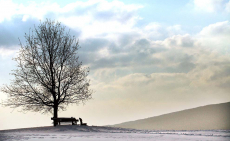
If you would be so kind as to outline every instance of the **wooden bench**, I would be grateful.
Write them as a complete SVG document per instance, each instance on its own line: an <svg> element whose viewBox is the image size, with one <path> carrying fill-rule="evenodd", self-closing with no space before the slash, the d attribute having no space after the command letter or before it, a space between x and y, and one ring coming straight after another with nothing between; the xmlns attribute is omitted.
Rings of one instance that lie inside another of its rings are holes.
<svg viewBox="0 0 230 141"><path fill-rule="evenodd" d="M53 121L58 123L59 126L61 122L72 122L72 126L73 125L77 124L78 121L79 120L73 117L69 118L51 118L52 121L53 119Z"/></svg>

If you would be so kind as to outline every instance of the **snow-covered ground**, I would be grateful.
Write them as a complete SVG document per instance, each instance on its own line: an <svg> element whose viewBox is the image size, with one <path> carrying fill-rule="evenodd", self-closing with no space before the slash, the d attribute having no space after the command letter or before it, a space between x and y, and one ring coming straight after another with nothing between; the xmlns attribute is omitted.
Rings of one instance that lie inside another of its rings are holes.
<svg viewBox="0 0 230 141"><path fill-rule="evenodd" d="M127 129L108 127L86 126L87 127L82 126L62 125L64 126L50 127L40 127L34 128L20 129L0 131L0 141L25 141L23 140L30 141L77 141L75 140L84 141L188 141L186 140L193 141L230 141L230 130L220 130L198 131L165 131L143 130L139 130Z"/></svg>

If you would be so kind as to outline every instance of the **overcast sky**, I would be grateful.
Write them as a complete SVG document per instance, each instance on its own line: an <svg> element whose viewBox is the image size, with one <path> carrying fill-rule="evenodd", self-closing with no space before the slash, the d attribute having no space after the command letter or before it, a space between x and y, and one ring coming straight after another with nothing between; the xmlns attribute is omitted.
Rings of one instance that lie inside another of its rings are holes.
<svg viewBox="0 0 230 141"><path fill-rule="evenodd" d="M93 100L89 100L85 105L71 106L67 108L67 111L58 113L62 117L82 117L84 122L88 122L89 125L108 125L136 119L145 118L176 111L209 104L230 102L230 0L224 0L143 0L70 0L66 1L42 0L33 1L21 0L0 0L0 85L8 84L13 77L9 74L17 65L11 58L16 57L19 49L19 39L24 43L24 34L29 32L29 29L39 24L39 20L43 21L47 18L59 21L69 29L71 30L71 34L76 36L80 43L79 55L84 65L90 67L90 73L91 87L94 91ZM51 114L43 115L39 113L26 112L22 113L19 109L11 109L0 106L0 129L6 129L23 127L44 126L51 125ZM0 101L6 99L6 95L0 91Z"/></svg>

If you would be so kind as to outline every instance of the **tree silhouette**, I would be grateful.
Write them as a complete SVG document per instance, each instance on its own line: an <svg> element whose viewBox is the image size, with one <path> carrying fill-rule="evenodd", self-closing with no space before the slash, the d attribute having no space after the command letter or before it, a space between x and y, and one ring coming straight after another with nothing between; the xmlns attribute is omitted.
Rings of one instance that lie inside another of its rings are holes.
<svg viewBox="0 0 230 141"><path fill-rule="evenodd" d="M17 68L12 74L15 78L10 85L6 85L1 88L3 92L7 93L8 99L2 104L13 108L22 107L22 111L32 111L45 113L49 112L53 113L53 117L57 119L59 109L64 110L70 104L78 104L91 98L92 92L89 88L89 80L86 78L89 72L89 68L82 67L82 62L79 62L77 51L79 48L79 43L74 36L71 36L69 32L65 32L65 27L59 22L52 21L47 19L45 22L41 23L36 27L34 27L34 31L30 31L29 34L25 34L26 43L24 45L20 42L21 47L18 58L14 58L18 64ZM58 123L54 121L54 127Z"/></svg>

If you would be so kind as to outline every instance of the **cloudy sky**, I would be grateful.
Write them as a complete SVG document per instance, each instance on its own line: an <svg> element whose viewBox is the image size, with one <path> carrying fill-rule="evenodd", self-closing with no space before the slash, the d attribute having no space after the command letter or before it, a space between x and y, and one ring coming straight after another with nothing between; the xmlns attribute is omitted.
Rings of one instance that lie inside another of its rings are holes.
<svg viewBox="0 0 230 141"><path fill-rule="evenodd" d="M90 73L91 87L94 91L93 98L84 105L81 104L68 107L66 111L58 113L62 117L82 117L84 122L88 122L89 125L106 125L155 116L162 114L209 104L230 102L230 0L224 0L150 0L71 0L65 1L43 0L32 1L22 0L18 1L14 0L0 0L0 85L9 84L13 78L9 73L16 68L16 64L11 58L16 57L19 49L19 39L24 43L24 34L34 27L47 18L59 21L69 29L71 30L71 34L76 36L79 40L81 48L79 51L79 55L84 65L90 67ZM50 120L51 114L44 115L39 113L25 112L19 112L21 109L12 109L0 106L0 129L6 129L23 127L44 126L51 125L52 121ZM0 101L6 99L6 95L0 91Z"/></svg>

